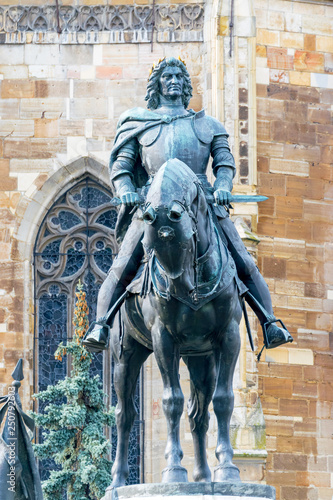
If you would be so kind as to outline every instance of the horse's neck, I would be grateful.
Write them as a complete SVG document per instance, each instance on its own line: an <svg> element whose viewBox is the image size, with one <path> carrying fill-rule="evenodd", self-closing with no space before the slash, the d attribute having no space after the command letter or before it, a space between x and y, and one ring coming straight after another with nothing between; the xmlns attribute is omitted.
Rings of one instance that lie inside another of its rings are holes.
<svg viewBox="0 0 333 500"><path fill-rule="evenodd" d="M187 254L184 264L184 271L178 278L172 279L169 278L170 291L176 295L180 295L181 296L187 293L191 293L195 287L195 272L194 268L193 263L194 262L193 257L195 254L195 245L193 244L190 251Z"/></svg>

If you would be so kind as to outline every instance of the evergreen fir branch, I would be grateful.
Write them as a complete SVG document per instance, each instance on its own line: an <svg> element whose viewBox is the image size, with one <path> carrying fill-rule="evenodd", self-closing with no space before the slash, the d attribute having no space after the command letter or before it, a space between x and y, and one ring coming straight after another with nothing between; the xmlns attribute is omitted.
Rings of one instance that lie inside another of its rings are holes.
<svg viewBox="0 0 333 500"><path fill-rule="evenodd" d="M75 429L64 429L64 428L57 431L43 432L43 441L41 444L33 445L36 456L40 459L43 459L53 457L59 452L65 448L71 441L74 437L75 433Z"/></svg>

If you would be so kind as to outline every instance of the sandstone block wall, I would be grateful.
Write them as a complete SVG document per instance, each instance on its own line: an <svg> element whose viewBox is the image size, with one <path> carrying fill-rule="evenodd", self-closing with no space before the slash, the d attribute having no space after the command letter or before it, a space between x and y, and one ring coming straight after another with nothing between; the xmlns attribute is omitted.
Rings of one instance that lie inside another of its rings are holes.
<svg viewBox="0 0 333 500"><path fill-rule="evenodd" d="M243 464L244 478L266 481L276 487L278 500L331 500L333 463L332 422L333 228L332 224L333 136L332 110L333 100L333 6L328 1L256 0L237 3L234 36L247 37L256 22L257 60L252 66L252 39L233 44L233 56L229 57L229 2L223 1L218 9L206 1L207 12L215 12L220 17L208 19L204 42L154 43L152 52L150 43L111 43L109 33L83 33L71 38L52 33L0 34L0 391L5 392L17 359L24 357L26 378L22 387L24 407L29 407L33 376L32 352L34 320L32 254L39 223L62 189L90 169L101 182L107 182L107 166L118 116L132 106L143 106L148 72L153 62L166 55L179 55L187 61L195 92L190 106L198 111L204 103L228 120L235 158L243 159L241 112L234 117L232 109L244 105L244 95L235 91L236 84L247 89L252 118L257 107L257 141L255 124L251 120L246 128L246 139L251 150L251 162L258 154L258 192L269 196L269 200L259 205L258 224L254 205L246 219L259 234L258 263L270 287L276 313L286 323L295 339L293 344L267 352L259 366L259 384L266 425L266 443L268 458L265 471L261 460L262 476L251 475L248 464ZM163 461L157 462L154 457L163 453L165 430L159 397L160 387L156 366L152 363L147 365L146 380L150 385L150 406L146 408L147 430L146 464L147 480L159 480ZM244 348L240 365L250 368L251 373L242 371L242 392L237 397L245 413L257 403L255 388L258 380L254 356ZM192 466L191 447L188 423L182 418L182 432L188 467ZM256 171L252 168L251 175L239 189L256 190ZM214 461L214 423L213 419L209 446L210 462ZM142 5L147 1L118 0L111 5ZM79 5L104 5L112 2L84 0ZM30 0L19 4L44 6L43 2ZM79 2L64 1L62 5L78 6ZM82 157L96 160L91 165ZM244 30L250 18L251 30ZM255 72L258 86L252 86ZM187 390L188 379L182 368ZM247 443L245 429L242 444Z"/></svg>
<svg viewBox="0 0 333 500"><path fill-rule="evenodd" d="M333 367L332 360L333 278L332 260L333 250L333 124L332 115L333 93L333 7L326 2L297 2L256 0L257 39L258 188L260 193L268 195L269 200L259 205L258 234L261 239L259 247L259 264L271 290L277 316L282 318L288 326L294 338L294 344L267 352L265 362L259 364L262 403L266 422L267 449L269 453L267 465L267 482L277 487L277 499L331 499L332 449L332 425Z"/></svg>

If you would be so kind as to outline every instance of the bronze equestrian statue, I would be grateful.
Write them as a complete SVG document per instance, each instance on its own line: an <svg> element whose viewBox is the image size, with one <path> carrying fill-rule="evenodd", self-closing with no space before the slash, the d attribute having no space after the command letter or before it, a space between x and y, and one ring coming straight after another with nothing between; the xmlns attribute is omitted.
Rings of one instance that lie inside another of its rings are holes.
<svg viewBox="0 0 333 500"><path fill-rule="evenodd" d="M283 324L277 325L268 288L252 258L248 253L229 216L228 209L231 199L232 182L235 174L235 163L228 144L228 135L223 125L214 118L187 109L192 93L191 81L184 62L179 59L162 59L152 70L148 81L146 101L149 109L135 108L124 113L120 118L110 161L111 180L122 203L116 227L116 236L122 246L98 294L97 321L91 326L84 343L90 350L99 351L108 348L109 332L115 315L121 307L125 327L119 339L113 332L111 341L115 363L115 386L118 397L117 423L118 429L118 448L113 470L113 486L126 484L128 437L134 418L133 393L140 368L147 357L154 350L164 383L163 407L168 421L167 467L163 474L163 482L185 481L185 471L180 464L182 454L179 442L179 419L184 405L178 378L179 356L183 357L190 371L192 392L189 416L195 445L196 459L194 479L198 481L210 481L204 442L208 424L208 405L212 397L219 427L216 455L220 463L214 477L215 481L239 479L238 469L232 464L232 450L229 439L229 424L233 406L232 377L239 350L238 324L241 316L240 297L245 298L263 326L265 346L271 348L293 340ZM213 189L208 182L205 172L211 155L213 159L213 172L216 178Z"/></svg>
<svg viewBox="0 0 333 500"><path fill-rule="evenodd" d="M128 288L129 295L121 309L122 330L120 335L116 329L111 330L111 348L115 360L114 379L118 400L116 412L118 437L116 457L112 470L113 487L124 486L128 471L127 463L129 435L135 416L134 395L140 368L149 355L154 352L163 382L163 394L162 403L167 422L166 467L162 473L162 482L187 482L187 471L181 464L183 454L180 442L179 430L184 401L179 378L179 362L181 356L189 369L191 392L188 407L189 421L193 439L195 460L193 475L195 481L212 481L206 454L206 437L209 419L208 406L212 400L218 424L216 455L220 463L214 473L214 481L239 481L239 470L232 462L233 452L229 437L229 424L233 409L233 375L240 348L239 324L242 313L239 294L239 282L233 260L214 224L211 209L207 202L203 185L189 167L177 158L166 162L155 175L141 212L144 226L142 243L145 253L144 262L137 276Z"/></svg>

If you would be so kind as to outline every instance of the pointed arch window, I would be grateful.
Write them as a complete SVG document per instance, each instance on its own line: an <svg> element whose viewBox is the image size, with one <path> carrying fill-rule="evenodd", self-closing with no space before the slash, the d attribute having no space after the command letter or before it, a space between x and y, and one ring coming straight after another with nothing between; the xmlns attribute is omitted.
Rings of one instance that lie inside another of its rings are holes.
<svg viewBox="0 0 333 500"><path fill-rule="evenodd" d="M89 322L95 321L96 315L96 307L98 291L117 253L117 248L114 231L117 218L117 213L110 203L113 195L111 191L87 175L57 199L46 215L39 229L34 251L34 292L36 313L34 355L34 388L36 392L43 390L49 385L53 385L66 376L69 366L54 359L54 353L60 341L65 344L71 338L76 286L80 278L85 288L89 310ZM139 483L142 464L140 458L140 444L143 438L143 428L140 409L142 410L139 383L136 397L137 409L140 416L132 432L130 455L130 471L129 484ZM104 390L108 394L111 404L116 405L116 396L112 388L112 359L109 351L95 355L91 368L92 374L99 374L103 382ZM54 463L44 461L41 465L42 479L46 477L49 469L54 467ZM111 437L114 446L116 443L115 428Z"/></svg>

